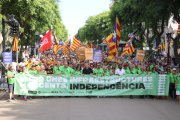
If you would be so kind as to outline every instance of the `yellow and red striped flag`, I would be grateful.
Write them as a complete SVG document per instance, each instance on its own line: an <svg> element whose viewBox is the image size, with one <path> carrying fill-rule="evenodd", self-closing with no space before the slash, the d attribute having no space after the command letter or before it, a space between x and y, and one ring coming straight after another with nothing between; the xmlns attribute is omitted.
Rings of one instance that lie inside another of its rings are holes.
<svg viewBox="0 0 180 120"><path fill-rule="evenodd" d="M70 49L74 52L80 45L81 47L81 41L76 37L74 37L73 41L70 47Z"/></svg>
<svg viewBox="0 0 180 120"><path fill-rule="evenodd" d="M132 39L134 38L130 38L130 39L126 44L121 55L121 56L126 55L132 55L132 54L135 50L132 44Z"/></svg>
<svg viewBox="0 0 180 120"><path fill-rule="evenodd" d="M68 39L64 44L63 50L62 51L63 55L69 55L69 49L70 51L69 46L70 41Z"/></svg>
<svg viewBox="0 0 180 120"><path fill-rule="evenodd" d="M106 43L109 47L109 44L113 42L113 35L111 34L102 42Z"/></svg>
<svg viewBox="0 0 180 120"><path fill-rule="evenodd" d="M118 53L116 44L117 43L113 42L113 35L111 34L102 42L105 42L109 48L108 58L112 58L113 59L117 54Z"/></svg>
<svg viewBox="0 0 180 120"><path fill-rule="evenodd" d="M13 51L17 52L18 50L18 38L16 37L14 37L12 50Z"/></svg>
<svg viewBox="0 0 180 120"><path fill-rule="evenodd" d="M59 44L60 45L54 45L53 48L54 53L57 54L59 50L60 50L64 47L63 46Z"/></svg>
<svg viewBox="0 0 180 120"><path fill-rule="evenodd" d="M115 28L116 36L116 43L118 47L120 43L120 25L117 15L116 18Z"/></svg>

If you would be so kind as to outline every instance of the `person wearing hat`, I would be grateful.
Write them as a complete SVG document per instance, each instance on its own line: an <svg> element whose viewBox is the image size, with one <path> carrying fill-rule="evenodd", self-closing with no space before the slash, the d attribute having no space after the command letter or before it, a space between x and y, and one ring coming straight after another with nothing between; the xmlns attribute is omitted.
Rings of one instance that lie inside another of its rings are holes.
<svg viewBox="0 0 180 120"><path fill-rule="evenodd" d="M7 78L8 82L7 80L9 92L9 97L8 102L11 102L9 101L14 100L14 88L15 76L15 72L12 65L9 65L7 73L7 76L8 80Z"/></svg>
<svg viewBox="0 0 180 120"><path fill-rule="evenodd" d="M175 82L177 81L178 75L176 71L176 68L173 68L172 71L169 76L170 85L169 86L169 94L172 99L176 99L176 95Z"/></svg>

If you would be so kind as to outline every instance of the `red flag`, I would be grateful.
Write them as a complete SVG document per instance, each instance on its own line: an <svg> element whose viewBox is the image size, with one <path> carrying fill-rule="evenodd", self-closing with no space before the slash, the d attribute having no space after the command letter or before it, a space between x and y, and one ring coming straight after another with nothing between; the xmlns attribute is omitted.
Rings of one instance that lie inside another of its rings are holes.
<svg viewBox="0 0 180 120"><path fill-rule="evenodd" d="M51 32L52 31L48 31L43 37L42 40L40 47L40 52L42 52L46 51L46 50L51 48L52 46Z"/></svg>

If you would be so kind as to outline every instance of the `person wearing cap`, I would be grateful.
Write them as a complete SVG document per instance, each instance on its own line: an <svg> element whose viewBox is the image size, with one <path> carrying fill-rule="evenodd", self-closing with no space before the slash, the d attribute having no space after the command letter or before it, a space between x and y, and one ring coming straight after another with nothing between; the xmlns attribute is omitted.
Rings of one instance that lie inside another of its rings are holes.
<svg viewBox="0 0 180 120"><path fill-rule="evenodd" d="M172 99L176 99L176 95L175 82L177 81L178 75L176 71L176 68L173 68L172 71L169 76L170 85L169 86L169 94Z"/></svg>
<svg viewBox="0 0 180 120"><path fill-rule="evenodd" d="M14 100L14 95L13 91L14 93L14 88L15 76L15 72L12 66L13 65L9 65L7 73L7 76L8 80L7 78L8 82L7 80L9 92L9 97L8 102L11 102L9 101Z"/></svg>

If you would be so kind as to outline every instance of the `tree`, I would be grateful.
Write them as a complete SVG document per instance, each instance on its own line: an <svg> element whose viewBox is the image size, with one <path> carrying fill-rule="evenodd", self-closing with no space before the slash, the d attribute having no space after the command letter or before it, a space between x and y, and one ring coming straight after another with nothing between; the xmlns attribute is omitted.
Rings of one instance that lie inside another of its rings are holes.
<svg viewBox="0 0 180 120"><path fill-rule="evenodd" d="M60 38L60 37L65 40L67 37L67 31L64 26L61 19L58 5L57 4L58 1L56 0L46 0L48 1L42 0L4 0L0 3L1 9L1 14L5 16L6 16L9 14L13 14L15 15L17 20L19 21L21 29L20 28L21 35L20 33L21 43L22 45L26 45L30 44L33 45L34 43L34 39L36 39L36 37L35 32L39 32L41 34L45 33L46 31L52 27L53 27L53 30L55 30L58 38Z"/></svg>
<svg viewBox="0 0 180 120"><path fill-rule="evenodd" d="M98 39L100 43L102 39L103 38L107 36L111 33L113 32L113 25L111 21L109 16L110 14L110 12L109 11L102 13L95 16L92 16L88 18L85 24L86 25L79 29L79 32L78 32L82 41L92 41L96 42L97 38Z"/></svg>
<svg viewBox="0 0 180 120"><path fill-rule="evenodd" d="M148 46L152 47L152 41L155 39L158 44L161 42L161 37L164 32L165 25L166 27L168 23L168 20L172 14L174 16L174 20L179 21L180 21L180 5L179 7L180 1L178 0L115 0L115 4L112 6L111 11L111 18L113 22L115 18L115 16L118 16L122 25L122 30L125 36L126 36L130 33L128 32L133 32L133 30L137 30L143 40L143 36L146 36ZM174 41L175 43L175 48L177 48L176 45L180 44L178 39ZM177 49L175 49L175 54L177 58Z"/></svg>
<svg viewBox="0 0 180 120"><path fill-rule="evenodd" d="M114 20L115 16L119 16L122 26L123 31L126 37L130 32L132 32L138 30L139 35L140 34L142 40L143 33L147 38L148 40L148 46L152 47L152 44L151 44L155 37L158 41L160 44L160 38L164 31L164 27L167 23L169 18L169 14L166 8L167 8L167 4L164 1L160 0L155 0L157 1L151 0L116 0L116 1L111 10L111 19ZM150 33L151 32L147 30L151 30L152 31L151 36L149 35Z"/></svg>

